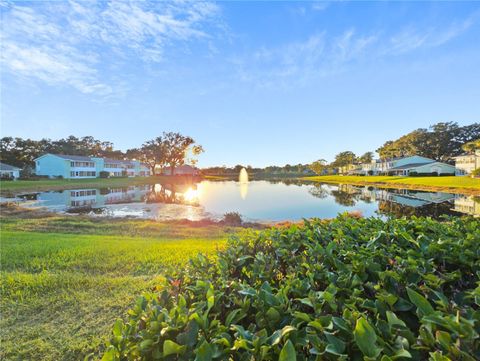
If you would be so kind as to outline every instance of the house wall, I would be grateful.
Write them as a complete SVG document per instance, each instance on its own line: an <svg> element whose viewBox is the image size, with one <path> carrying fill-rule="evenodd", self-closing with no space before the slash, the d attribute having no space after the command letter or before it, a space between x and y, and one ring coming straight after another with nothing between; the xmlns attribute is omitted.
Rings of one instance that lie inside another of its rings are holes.
<svg viewBox="0 0 480 361"><path fill-rule="evenodd" d="M478 167L476 163L477 163L477 159L475 158L480 158L480 157L478 157L474 154L470 155L460 156L456 158L455 166L466 174L470 173Z"/></svg>
<svg viewBox="0 0 480 361"><path fill-rule="evenodd" d="M455 167L444 163L436 162L434 163L425 165L410 169L410 171L415 171L419 173L429 173L436 172L440 174L455 174Z"/></svg>
<svg viewBox="0 0 480 361"><path fill-rule="evenodd" d="M52 154L46 154L36 160L35 167L35 173L38 175L42 175L52 177L57 176L61 176L65 178L95 178L100 176L100 172L105 171L109 172L112 175L122 175L123 170L127 171L128 176L146 176L150 175L150 170L137 161L132 162L133 167L127 168L127 163L118 163L112 162L108 163L115 163L115 168L105 168L105 160L102 158L98 158L92 157L90 161L94 163L94 167L72 166L70 162L77 162L58 157ZM80 172L95 172L95 175L81 175Z"/></svg>
<svg viewBox="0 0 480 361"><path fill-rule="evenodd" d="M20 174L20 171L18 170L2 170L1 172L0 170L0 175L5 175L11 177L13 177L15 179L19 178Z"/></svg>
<svg viewBox="0 0 480 361"><path fill-rule="evenodd" d="M57 176L61 176L65 178L70 178L70 161L57 157L53 155L48 154L44 156L37 159L35 165L35 174L40 175L52 177Z"/></svg>

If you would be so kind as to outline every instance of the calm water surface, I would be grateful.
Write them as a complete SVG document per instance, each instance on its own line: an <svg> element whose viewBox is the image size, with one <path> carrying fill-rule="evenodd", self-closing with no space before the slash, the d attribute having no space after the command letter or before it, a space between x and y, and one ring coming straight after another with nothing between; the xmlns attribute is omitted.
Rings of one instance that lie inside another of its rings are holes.
<svg viewBox="0 0 480 361"><path fill-rule="evenodd" d="M123 217L127 216L162 220L173 219L183 219L198 220L206 218L219 219L227 212L239 212L247 221L269 221L298 220L311 217L328 218L336 217L337 213L358 211L365 216L382 216L390 214L395 216L410 215L418 215L438 217L445 214L452 215L460 215L465 214L480 215L480 199L471 197L438 192L429 192L406 190L386 190L360 186L315 184L296 181L252 181L247 184L231 181L203 181L199 183L191 183L178 185L166 184L146 185L121 188L98 188L43 192L17 195L17 200L23 205L29 207L45 207L56 212L86 213L98 216Z"/></svg>

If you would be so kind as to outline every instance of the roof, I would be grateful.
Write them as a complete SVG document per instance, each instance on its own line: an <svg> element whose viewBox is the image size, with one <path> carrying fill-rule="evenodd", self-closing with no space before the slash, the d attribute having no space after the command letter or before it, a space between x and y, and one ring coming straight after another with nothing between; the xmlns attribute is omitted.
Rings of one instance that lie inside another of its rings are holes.
<svg viewBox="0 0 480 361"><path fill-rule="evenodd" d="M433 161L429 162L417 163L412 163L396 167L393 167L388 170L402 170L414 168L429 164L440 164L454 168L455 168L455 166L445 163L437 161Z"/></svg>
<svg viewBox="0 0 480 361"><path fill-rule="evenodd" d="M437 163L436 161L432 161L430 162L416 163L412 163L400 166L390 168L389 170L401 170L413 168L429 164L436 163Z"/></svg>
<svg viewBox="0 0 480 361"><path fill-rule="evenodd" d="M21 170L21 168L20 168L3 163L0 162L0 170L5 171L10 171Z"/></svg>
<svg viewBox="0 0 480 361"><path fill-rule="evenodd" d="M55 156L66 160L83 161L92 161L92 158L87 156L72 155L56 154L51 153L47 153L35 159L38 159L44 156L49 155Z"/></svg>
<svg viewBox="0 0 480 361"><path fill-rule="evenodd" d="M426 159L431 159L417 154L413 154L413 155L404 156L400 157L395 157L383 159L377 159L376 162L378 163L395 161L399 160L406 159L414 157L418 157ZM433 159L430 161L434 161Z"/></svg>
<svg viewBox="0 0 480 361"><path fill-rule="evenodd" d="M104 158L104 162L107 163L115 163L130 164L134 164L134 161L130 160L120 160L116 159Z"/></svg>

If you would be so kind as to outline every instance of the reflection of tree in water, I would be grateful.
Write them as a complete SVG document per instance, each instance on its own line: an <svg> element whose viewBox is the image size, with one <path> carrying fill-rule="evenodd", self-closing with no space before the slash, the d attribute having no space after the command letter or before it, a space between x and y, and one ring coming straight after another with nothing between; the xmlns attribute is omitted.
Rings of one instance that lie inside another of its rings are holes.
<svg viewBox="0 0 480 361"><path fill-rule="evenodd" d="M155 185L151 185L151 190L147 194L145 200L146 203L153 203L176 204L180 204L199 205L195 202L188 201L184 199L184 193L190 189L196 189L196 184L157 184Z"/></svg>
<svg viewBox="0 0 480 361"><path fill-rule="evenodd" d="M337 189L331 191L331 195L334 197L336 202L341 205L346 206L354 206L361 195L359 191L360 188L356 186L347 184L339 184Z"/></svg>
<svg viewBox="0 0 480 361"><path fill-rule="evenodd" d="M405 217L416 216L431 217L435 219L439 218L443 215L454 215L458 216L460 214L452 210L452 203L448 202L438 203L432 203L419 207L406 206L401 204L387 201L380 201L378 208L378 213L385 215L388 215L396 217L400 217L407 216Z"/></svg>
<svg viewBox="0 0 480 361"><path fill-rule="evenodd" d="M316 184L309 188L308 192L313 196L317 198L323 199L327 197L329 194L328 190L324 187L323 186L323 185Z"/></svg>
<svg viewBox="0 0 480 361"><path fill-rule="evenodd" d="M300 185L309 184L312 182L306 182L306 181L294 178L267 178L263 179L257 179L260 180L264 180L272 184L277 184L281 183L287 185Z"/></svg>
<svg viewBox="0 0 480 361"><path fill-rule="evenodd" d="M344 206L353 206L356 204L357 198L357 194L353 193L349 193L344 191L340 189L336 190L331 190L331 194L335 199L336 203L337 203Z"/></svg>

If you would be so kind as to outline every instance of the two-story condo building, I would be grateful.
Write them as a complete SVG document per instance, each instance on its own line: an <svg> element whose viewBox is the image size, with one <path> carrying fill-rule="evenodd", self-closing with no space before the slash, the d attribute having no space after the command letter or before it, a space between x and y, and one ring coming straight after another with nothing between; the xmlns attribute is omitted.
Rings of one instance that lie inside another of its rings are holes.
<svg viewBox="0 0 480 361"><path fill-rule="evenodd" d="M138 161L115 160L113 159L73 155L51 154L45 154L35 160L35 174L52 177L75 178L92 178L99 177L101 172L108 172L109 176L127 176L131 177L138 176L150 176L150 170L146 165Z"/></svg>
<svg viewBox="0 0 480 361"><path fill-rule="evenodd" d="M412 173L423 174L429 174L433 173L442 174L448 174L455 175L455 166L454 166L428 158L416 155L412 156L398 158L382 159L375 160L370 163L360 164L355 167L350 173L351 174L376 175L383 174L407 176Z"/></svg>
<svg viewBox="0 0 480 361"><path fill-rule="evenodd" d="M469 154L465 154L455 157L455 165L460 174L470 174L475 170L479 168L480 168L480 149L478 149L473 153Z"/></svg>

